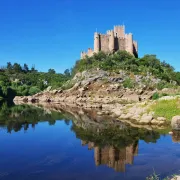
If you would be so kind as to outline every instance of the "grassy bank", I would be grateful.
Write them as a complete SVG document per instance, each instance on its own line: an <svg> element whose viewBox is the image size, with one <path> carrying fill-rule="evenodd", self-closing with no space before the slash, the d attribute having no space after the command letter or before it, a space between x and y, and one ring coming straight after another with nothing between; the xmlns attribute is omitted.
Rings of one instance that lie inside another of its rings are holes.
<svg viewBox="0 0 180 180"><path fill-rule="evenodd" d="M151 107L153 112L154 112L155 117L164 117L168 120L171 120L173 116L180 115L180 99L176 98L177 99L167 100L160 100L158 101Z"/></svg>

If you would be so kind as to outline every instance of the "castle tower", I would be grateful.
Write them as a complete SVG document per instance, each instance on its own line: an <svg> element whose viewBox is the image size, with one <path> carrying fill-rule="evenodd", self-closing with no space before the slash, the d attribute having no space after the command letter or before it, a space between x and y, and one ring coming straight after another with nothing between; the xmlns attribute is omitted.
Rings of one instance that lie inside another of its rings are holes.
<svg viewBox="0 0 180 180"><path fill-rule="evenodd" d="M109 51L112 52L114 51L115 47L115 42L114 31L112 30L110 31L108 31L109 39Z"/></svg>
<svg viewBox="0 0 180 180"><path fill-rule="evenodd" d="M122 26L114 26L114 33L115 37L121 38L125 38L125 26L124 25Z"/></svg>
<svg viewBox="0 0 180 180"><path fill-rule="evenodd" d="M130 34L126 34L125 36L126 40L126 51L133 55L133 36L131 32Z"/></svg>
<svg viewBox="0 0 180 180"><path fill-rule="evenodd" d="M95 31L94 38L94 52L97 53L100 51L100 37L98 33L96 32Z"/></svg>

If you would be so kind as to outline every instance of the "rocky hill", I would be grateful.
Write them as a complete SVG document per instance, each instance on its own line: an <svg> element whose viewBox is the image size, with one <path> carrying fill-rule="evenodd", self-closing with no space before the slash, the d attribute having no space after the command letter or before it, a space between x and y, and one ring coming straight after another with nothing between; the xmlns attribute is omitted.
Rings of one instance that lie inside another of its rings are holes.
<svg viewBox="0 0 180 180"><path fill-rule="evenodd" d="M61 102L65 102L69 104L75 103L81 106L86 106L86 107L97 104L107 104L118 103L125 104L135 102L140 102L146 100L152 99L153 94L158 90L155 90L156 84L160 83L160 79L156 79L151 76L147 76L133 75L129 74L123 71L118 72L120 73L109 72L97 69L98 70L94 70L84 71L81 73L77 73L72 80L66 82L62 88L60 89L51 90L51 86L44 91L36 94L32 96L22 97L16 97L15 100L22 98L23 101L41 102L52 102L56 103ZM68 87L72 87L66 90L62 89Z"/></svg>

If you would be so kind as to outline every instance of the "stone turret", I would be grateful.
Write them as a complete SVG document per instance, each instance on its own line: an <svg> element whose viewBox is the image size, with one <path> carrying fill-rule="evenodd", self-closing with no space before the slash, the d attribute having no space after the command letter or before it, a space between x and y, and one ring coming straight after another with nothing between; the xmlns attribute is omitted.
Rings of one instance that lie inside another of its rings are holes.
<svg viewBox="0 0 180 180"><path fill-rule="evenodd" d="M97 53L100 51L100 36L96 31L94 34L94 52Z"/></svg>
<svg viewBox="0 0 180 180"><path fill-rule="evenodd" d="M113 52L115 48L115 44L114 31L112 30L110 31L108 31L109 37L109 51L112 52Z"/></svg>
<svg viewBox="0 0 180 180"><path fill-rule="evenodd" d="M122 26L114 26L114 31L115 37L121 38L125 38L125 26L124 25Z"/></svg>
<svg viewBox="0 0 180 180"><path fill-rule="evenodd" d="M126 51L133 55L133 37L132 33L127 34L125 35L126 43Z"/></svg>

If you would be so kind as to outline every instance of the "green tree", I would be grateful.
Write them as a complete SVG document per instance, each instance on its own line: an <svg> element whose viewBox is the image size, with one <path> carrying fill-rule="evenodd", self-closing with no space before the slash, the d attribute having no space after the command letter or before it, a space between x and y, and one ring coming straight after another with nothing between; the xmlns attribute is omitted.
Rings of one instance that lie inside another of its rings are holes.
<svg viewBox="0 0 180 180"><path fill-rule="evenodd" d="M13 70L15 73L19 73L22 72L22 68L21 68L20 64L16 63L15 62L13 66Z"/></svg>
<svg viewBox="0 0 180 180"><path fill-rule="evenodd" d="M54 69L49 69L48 72L50 74L55 74L56 73Z"/></svg>
<svg viewBox="0 0 180 180"><path fill-rule="evenodd" d="M26 71L26 74L29 70L29 68L27 64L24 64L23 69L25 73Z"/></svg>
<svg viewBox="0 0 180 180"><path fill-rule="evenodd" d="M70 70L68 69L67 68L64 72L65 77L66 76L70 76L71 74L70 75Z"/></svg>
<svg viewBox="0 0 180 180"><path fill-rule="evenodd" d="M14 68L13 67L11 63L12 62L7 62L7 70L10 71Z"/></svg>

